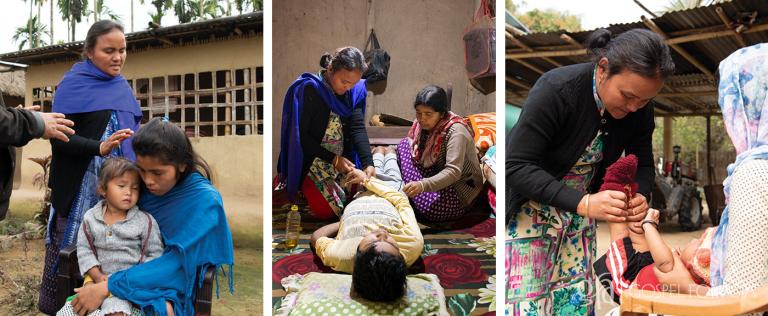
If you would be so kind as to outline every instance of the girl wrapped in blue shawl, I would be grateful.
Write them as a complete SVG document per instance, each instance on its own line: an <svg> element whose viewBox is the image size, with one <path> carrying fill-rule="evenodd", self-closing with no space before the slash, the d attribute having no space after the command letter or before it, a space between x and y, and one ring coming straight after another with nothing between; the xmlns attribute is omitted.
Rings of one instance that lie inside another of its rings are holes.
<svg viewBox="0 0 768 316"><path fill-rule="evenodd" d="M168 315L171 309L175 315L192 315L194 311L193 301L195 290L201 286L202 275L211 265L217 269L229 266L227 274L230 292L234 291L232 270L234 262L232 240L223 207L221 195L211 184L209 179L210 173L208 166L194 151L183 131L170 122L155 118L142 127L135 135L133 145L145 187L139 201L139 207L153 216L158 224L165 243L165 251L161 257L109 276L109 281L77 289L78 295L72 302L74 309L84 308L89 311L97 308L109 293L138 305L148 315Z"/></svg>
<svg viewBox="0 0 768 316"><path fill-rule="evenodd" d="M320 64L325 69L318 74L304 73L291 85L286 93L283 105L280 147L280 153L277 169L279 182L284 185L289 198L294 201L300 190L309 203L311 211L315 217L327 219L339 214L343 208L346 196L338 181L339 175L355 168L364 169L371 177L375 172L364 120L365 115L366 83L360 79L366 67L361 51L353 47L343 47L332 54L324 54Z"/></svg>

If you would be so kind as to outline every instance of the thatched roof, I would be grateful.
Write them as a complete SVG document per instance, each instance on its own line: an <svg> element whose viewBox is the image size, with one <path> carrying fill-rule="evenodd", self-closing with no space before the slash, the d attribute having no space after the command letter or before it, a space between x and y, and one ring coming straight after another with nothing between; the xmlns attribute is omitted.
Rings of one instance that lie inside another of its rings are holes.
<svg viewBox="0 0 768 316"><path fill-rule="evenodd" d="M5 95L20 97L24 98L25 94L25 71L12 71L10 72L0 72L0 91Z"/></svg>

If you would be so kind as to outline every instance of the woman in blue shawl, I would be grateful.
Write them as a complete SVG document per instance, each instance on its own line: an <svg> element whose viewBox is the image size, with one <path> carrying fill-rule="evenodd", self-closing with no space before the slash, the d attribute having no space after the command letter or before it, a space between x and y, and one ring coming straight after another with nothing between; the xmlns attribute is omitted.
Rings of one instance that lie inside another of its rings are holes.
<svg viewBox="0 0 768 316"><path fill-rule="evenodd" d="M758 44L737 50L719 64L718 97L725 127L732 141L737 155L735 161L727 167L727 177L723 183L727 205L721 216L720 222L712 241L710 271L711 288L696 284L677 257L673 270L666 274L656 271L660 283L677 285L682 293L715 296L739 295L749 293L768 284L768 44Z"/></svg>
<svg viewBox="0 0 768 316"><path fill-rule="evenodd" d="M77 234L84 212L97 203L99 199L96 189L97 174L104 159L110 156L123 156L131 160L135 159L129 138L137 128L142 116L139 106L127 81L120 74L126 58L126 43L122 26L112 21L103 20L93 24L87 34L83 51L84 61L78 62L66 73L56 89L53 104L53 111L62 113L75 123L74 129L76 134L71 136L69 142L51 140L52 158L48 185L51 189L51 208L46 237L46 253L38 306L39 310L45 313L55 313L59 306L55 304L56 290L56 274L59 250L75 243Z"/></svg>
<svg viewBox="0 0 768 316"><path fill-rule="evenodd" d="M366 68L362 53L355 47L345 47L336 50L333 54L326 54L321 57L320 66L324 69L317 74L304 73L288 88L283 105L280 147L280 153L277 167L279 183L284 186L290 200L295 200L299 191L303 193L314 216L323 219L328 219L340 214L346 201L345 192L339 184L340 174L345 173L355 168L362 169L370 176L375 175L368 137L365 127L365 100L367 95L365 80L360 80Z"/></svg>
<svg viewBox="0 0 768 316"><path fill-rule="evenodd" d="M80 315L98 308L109 293L139 306L146 315L193 315L193 292L202 285L196 281L209 266L219 267L230 266L227 273L230 293L234 290L232 281L233 245L220 194L210 183L210 169L203 159L196 154L183 131L172 123L156 117L140 128L134 137L133 146L144 185L138 205L141 209L150 213L157 220L165 245L165 251L161 257L109 276L108 281L76 289L77 295L71 304Z"/></svg>

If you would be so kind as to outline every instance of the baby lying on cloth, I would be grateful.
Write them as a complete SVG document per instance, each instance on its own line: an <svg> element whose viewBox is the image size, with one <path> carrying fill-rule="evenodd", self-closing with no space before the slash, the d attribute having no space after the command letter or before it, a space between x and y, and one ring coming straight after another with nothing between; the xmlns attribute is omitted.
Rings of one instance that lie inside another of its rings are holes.
<svg viewBox="0 0 768 316"><path fill-rule="evenodd" d="M658 230L659 210L649 209L647 216L642 222L618 223L608 223L612 241L607 252L594 263L595 272L601 283L611 295L616 303L620 303L620 297L623 291L631 287L655 291L676 291L669 286L660 283L654 273L654 266L665 273L674 269L674 252L663 240ZM706 230L700 238L691 240L684 248L674 250L689 271L696 282L702 285L709 285L709 269L711 242L715 231L715 226ZM627 203L637 190L638 186L634 181L637 167L637 158L632 154L620 159L608 168L600 190L614 190L624 192L627 196Z"/></svg>

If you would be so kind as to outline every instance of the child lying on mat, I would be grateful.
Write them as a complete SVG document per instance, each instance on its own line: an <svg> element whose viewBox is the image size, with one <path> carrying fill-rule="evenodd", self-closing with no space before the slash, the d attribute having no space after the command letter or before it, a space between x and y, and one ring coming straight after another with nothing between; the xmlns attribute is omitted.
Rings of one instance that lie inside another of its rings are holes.
<svg viewBox="0 0 768 316"><path fill-rule="evenodd" d="M654 273L654 267L665 273L673 270L675 254L679 257L698 284L709 285L709 262L711 242L715 229L710 227L699 239L692 239L684 248L672 250L663 240L658 230L660 211L650 208L643 222L615 223L608 223L612 241L607 252L594 263L595 272L601 283L612 296L615 302L619 303L622 292L633 286L644 290L663 291L675 291L670 286L660 284ZM624 192L628 196L633 196L637 189L637 185L634 181L637 165L637 159L633 154L620 159L608 168L600 190L615 190Z"/></svg>
<svg viewBox="0 0 768 316"><path fill-rule="evenodd" d="M346 185L363 185L367 190L356 196L345 208L339 222L321 227L312 234L311 244L323 264L335 270L352 274L352 287L356 295L368 300L384 302L396 300L405 294L407 267L411 265L419 258L423 248L423 238L408 198L402 191L402 179L397 163L397 158L392 148L384 149L380 147L374 150L373 159L376 170L376 177L368 177L363 171L356 169L350 172L343 181Z"/></svg>

